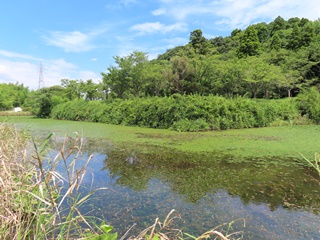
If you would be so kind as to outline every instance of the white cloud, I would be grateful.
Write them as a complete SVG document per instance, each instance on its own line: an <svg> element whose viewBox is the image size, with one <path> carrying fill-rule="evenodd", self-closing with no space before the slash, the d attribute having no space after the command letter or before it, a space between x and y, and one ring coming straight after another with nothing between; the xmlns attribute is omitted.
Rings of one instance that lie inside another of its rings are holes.
<svg viewBox="0 0 320 240"><path fill-rule="evenodd" d="M136 0L122 0L120 1L114 1L110 3L110 1L106 6L106 8L113 11L119 9L123 8L121 7L125 7L127 8L138 3L138 1Z"/></svg>
<svg viewBox="0 0 320 240"><path fill-rule="evenodd" d="M158 9L157 9L153 11L152 10L152 14L156 16L163 15L166 13L166 10L162 8Z"/></svg>
<svg viewBox="0 0 320 240"><path fill-rule="evenodd" d="M208 19L208 23L225 25L229 30L239 27L244 27L255 22L259 22L264 21L269 22L274 20L277 16L281 16L286 19L293 17L304 17L313 20L317 19L320 15L320 1L316 0L280 0L212 0L177 0L173 1L169 0L161 0L161 9L167 9L166 14L180 21L194 21L191 17L199 15L200 17Z"/></svg>
<svg viewBox="0 0 320 240"><path fill-rule="evenodd" d="M47 45L55 46L61 48L66 52L84 52L89 51L95 48L100 46L94 44L94 41L98 39L102 35L112 28L112 25L109 23L104 22L104 23L99 24L86 32L74 31L69 32L63 31L50 31L46 34L42 34L42 38Z"/></svg>
<svg viewBox="0 0 320 240"><path fill-rule="evenodd" d="M35 89L38 87L39 77L38 71L39 67L36 64L24 61L13 61L2 59L0 59L0 78L2 83L14 83L19 82L20 84L22 83L26 86L30 87L31 89Z"/></svg>
<svg viewBox="0 0 320 240"><path fill-rule="evenodd" d="M186 24L181 22L176 23L171 25L165 25L159 22L150 22L148 23L138 24L131 27L132 32L133 31L137 31L140 35L148 34L161 33L163 34L174 31L186 31L187 29Z"/></svg>
<svg viewBox="0 0 320 240"><path fill-rule="evenodd" d="M133 5L137 3L137 0L123 0L119 1L122 2L120 3L127 7L131 5Z"/></svg>
<svg viewBox="0 0 320 240"><path fill-rule="evenodd" d="M170 48L174 46L183 45L187 44L189 40L185 38L177 37L176 38L168 39L164 39L163 41L170 44L169 45L169 46L166 47L170 47Z"/></svg>
<svg viewBox="0 0 320 240"><path fill-rule="evenodd" d="M91 35L89 34L85 34L78 31L69 32L53 31L51 33L50 31L50 36L42 36L42 37L46 42L49 46L50 45L62 48L67 52L81 52L88 51L94 48L94 46L90 43L91 39Z"/></svg>
<svg viewBox="0 0 320 240"><path fill-rule="evenodd" d="M29 55L17 53L15 52L10 52L5 50L1 50L0 48L0 56L12 58L16 58L25 59L39 61L41 61L41 59L37 58L34 57Z"/></svg>
<svg viewBox="0 0 320 240"><path fill-rule="evenodd" d="M86 80L90 79L94 81L93 82L97 83L101 81L101 75L98 76L98 75L91 71L80 71L78 77L79 75L78 79Z"/></svg>
<svg viewBox="0 0 320 240"><path fill-rule="evenodd" d="M82 70L77 66L72 63L68 62L63 59L52 59L46 60L23 54L16 53L3 50L0 50L0 55L3 56L0 60L0 83L14 83L18 82L23 84L34 90L38 88L39 83L40 67L39 62L42 61L43 71L43 75L44 85L47 87L55 85L60 85L60 81L65 78L72 79L82 79L84 80L91 79L97 82L102 78L92 71Z"/></svg>

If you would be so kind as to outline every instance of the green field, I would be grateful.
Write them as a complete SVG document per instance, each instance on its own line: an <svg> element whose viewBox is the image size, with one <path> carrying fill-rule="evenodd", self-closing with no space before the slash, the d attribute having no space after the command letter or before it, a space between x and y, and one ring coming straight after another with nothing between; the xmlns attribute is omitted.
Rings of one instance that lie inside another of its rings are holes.
<svg viewBox="0 0 320 240"><path fill-rule="evenodd" d="M39 119L31 117L7 117L0 120L14 123L18 128L28 130L32 135L39 136L45 136L51 132L58 136L73 136L75 132L84 137L107 140L117 147L121 148L140 149L149 146L169 149L193 153L219 153L241 157L249 157L253 158L266 157L285 157L299 159L301 158L300 153L309 158L313 158L315 153L320 150L320 126L316 125L295 126L273 127L233 130L201 132L195 133L182 133L166 130L122 126L87 122L64 121L48 119Z"/></svg>

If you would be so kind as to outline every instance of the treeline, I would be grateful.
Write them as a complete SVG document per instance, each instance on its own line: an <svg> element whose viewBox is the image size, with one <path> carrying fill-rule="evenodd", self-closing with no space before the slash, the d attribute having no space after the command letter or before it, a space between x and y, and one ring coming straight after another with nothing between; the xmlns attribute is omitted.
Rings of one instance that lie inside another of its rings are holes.
<svg viewBox="0 0 320 240"><path fill-rule="evenodd" d="M0 111L11 110L15 107L21 106L24 105L26 99L29 92L28 88L23 85L18 83L14 84L8 83L10 84L0 84Z"/></svg>
<svg viewBox="0 0 320 240"><path fill-rule="evenodd" d="M162 97L178 93L187 95L192 94L206 95L215 94L225 96L244 95L254 98L279 98L297 95L301 89L313 86L318 86L320 82L320 24L319 20L311 21L305 18L292 18L287 21L278 16L272 23L260 23L248 26L245 30L234 29L230 36L206 39L200 29L191 32L188 44L171 49L160 55L154 60L148 62L147 53L136 52L124 57L114 56L116 65L109 68L107 73L102 73L103 79L108 98L118 98L127 99L133 97L156 96Z"/></svg>

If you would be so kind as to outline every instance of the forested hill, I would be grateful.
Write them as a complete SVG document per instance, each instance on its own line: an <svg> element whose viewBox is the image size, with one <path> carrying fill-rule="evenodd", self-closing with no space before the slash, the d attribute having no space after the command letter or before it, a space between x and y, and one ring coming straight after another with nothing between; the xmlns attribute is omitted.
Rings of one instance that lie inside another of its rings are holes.
<svg viewBox="0 0 320 240"><path fill-rule="evenodd" d="M312 21L305 18L293 18L286 20L279 16L271 23L260 23L248 26L245 30L234 29L229 36L209 39L204 38L201 28L190 33L190 40L188 44L171 49L160 55L156 60L148 61L146 53L135 52L125 57L115 57L115 66L109 68L109 73L102 73L105 86L110 90L110 97L128 98L132 96L164 96L176 93L187 94L198 94L202 95L217 94L225 96L244 95L255 98L280 98L295 95L303 88L319 84L320 36L320 20Z"/></svg>

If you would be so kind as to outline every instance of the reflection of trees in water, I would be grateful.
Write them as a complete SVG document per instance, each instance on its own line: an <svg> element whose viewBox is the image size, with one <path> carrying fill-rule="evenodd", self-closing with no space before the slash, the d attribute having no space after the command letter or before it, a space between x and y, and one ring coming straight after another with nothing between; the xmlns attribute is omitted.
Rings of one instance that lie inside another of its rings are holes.
<svg viewBox="0 0 320 240"><path fill-rule="evenodd" d="M273 158L273 164L261 164L258 166L247 161L247 163L227 163L227 156L182 153L170 150L160 149L156 151L151 150L147 153L131 152L124 150L114 150L108 153L108 157L105 161L105 168L108 168L111 174L117 176L116 184L127 186L134 190L142 190L147 188L149 181L154 177L170 184L171 191L184 196L185 200L192 203L198 203L200 199L209 194L213 194L220 190L225 190L232 196L239 196L244 204L253 203L259 204L266 203L272 211L281 206L293 209L302 209L317 212L320 208L320 196L318 192L319 185L315 178L310 176L312 169L297 166L283 159L279 159L279 164L275 164ZM254 159L253 161L269 162L269 160Z"/></svg>

